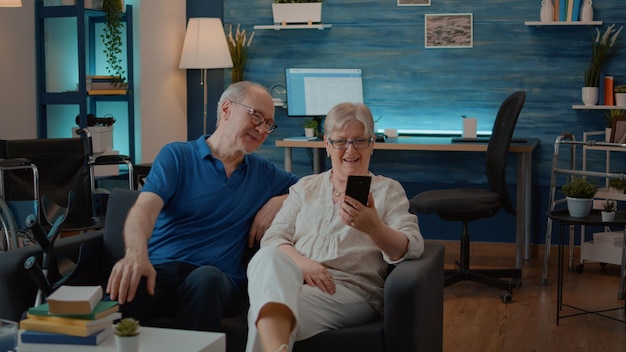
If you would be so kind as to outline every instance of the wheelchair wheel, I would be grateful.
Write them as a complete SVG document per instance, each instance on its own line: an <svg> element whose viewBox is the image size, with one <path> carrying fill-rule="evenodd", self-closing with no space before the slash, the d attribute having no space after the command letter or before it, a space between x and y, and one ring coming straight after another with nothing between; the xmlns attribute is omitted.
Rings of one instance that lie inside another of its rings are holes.
<svg viewBox="0 0 626 352"><path fill-rule="evenodd" d="M17 226L15 220L11 211L4 200L0 197L0 253L14 249L18 247L17 232Z"/></svg>

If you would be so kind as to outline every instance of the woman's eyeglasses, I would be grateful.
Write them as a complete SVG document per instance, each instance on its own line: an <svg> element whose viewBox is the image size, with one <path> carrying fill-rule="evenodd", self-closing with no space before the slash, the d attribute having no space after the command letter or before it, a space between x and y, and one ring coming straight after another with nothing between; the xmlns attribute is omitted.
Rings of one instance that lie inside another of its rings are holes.
<svg viewBox="0 0 626 352"><path fill-rule="evenodd" d="M341 139L334 140L329 138L328 139L329 142L334 149L340 150L344 150L348 149L349 145L352 144L354 148L359 149L363 149L368 148L372 141L372 137L366 139L347 140Z"/></svg>
<svg viewBox="0 0 626 352"><path fill-rule="evenodd" d="M273 132L278 126L272 121L267 120L261 113L250 107L239 102L235 101L231 101L231 102L239 105L248 110L253 126L259 126L263 124L265 128L265 131L269 134Z"/></svg>

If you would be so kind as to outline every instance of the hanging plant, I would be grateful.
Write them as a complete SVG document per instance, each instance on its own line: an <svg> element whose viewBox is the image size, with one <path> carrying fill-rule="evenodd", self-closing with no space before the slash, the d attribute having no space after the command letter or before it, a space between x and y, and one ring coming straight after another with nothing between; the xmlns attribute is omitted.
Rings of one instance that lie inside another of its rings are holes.
<svg viewBox="0 0 626 352"><path fill-rule="evenodd" d="M102 10L104 11L105 15L104 29L101 38L105 47L103 51L106 57L107 69L110 75L116 77L116 85L123 85L126 79L125 76L125 71L122 66L122 61L119 57L122 51L122 19L123 15L122 0L103 0Z"/></svg>

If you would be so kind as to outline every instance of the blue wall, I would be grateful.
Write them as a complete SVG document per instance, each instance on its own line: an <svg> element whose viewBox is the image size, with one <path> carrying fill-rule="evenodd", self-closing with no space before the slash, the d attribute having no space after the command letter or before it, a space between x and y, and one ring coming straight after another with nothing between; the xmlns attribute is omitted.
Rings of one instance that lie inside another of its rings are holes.
<svg viewBox="0 0 626 352"><path fill-rule="evenodd" d="M541 1L486 0L480 1L433 0L430 7L398 7L395 0L324 0L322 20L334 27L326 30L257 30L251 47L245 78L269 86L284 81L284 68L290 66L313 67L356 67L364 69L364 99L376 116L384 115L377 127L420 129L461 129L460 115L477 116L480 130L490 130L500 102L514 90L527 91L527 98L515 135L540 138L541 143L533 158L533 227L532 242L542 242L545 231L545 215L554 139L562 132L571 131L581 140L583 131L600 130L605 127L604 111L571 110L572 104L581 104L580 88L583 84L583 74L590 57L593 26L526 27L523 21L539 21ZM471 184L484 185L483 160L480 154L470 155L459 153L404 153L375 151L371 171L396 178L404 184L409 196L425 189ZM473 48L455 49L424 49L424 14L440 14L445 13L473 13ZM250 32L255 25L272 24L271 0L224 0L224 24L240 24ZM266 142L259 152L282 166L283 150L274 147L274 140L301 133L301 119L287 118L284 109L276 108L276 120L279 128ZM514 242L514 218L501 212L498 216L501 231L495 234L493 222L478 223L472 230L477 240ZM611 23L626 25L626 8L622 0L604 0L594 2L595 19L604 21L603 30ZM426 238L457 238L461 227L426 217L419 217ZM604 69L615 76L616 81L626 84L626 51ZM306 150L294 151L294 171L301 176L310 172L310 155ZM516 182L513 156L509 176L513 194ZM230 82L229 70L224 71L226 85Z"/></svg>

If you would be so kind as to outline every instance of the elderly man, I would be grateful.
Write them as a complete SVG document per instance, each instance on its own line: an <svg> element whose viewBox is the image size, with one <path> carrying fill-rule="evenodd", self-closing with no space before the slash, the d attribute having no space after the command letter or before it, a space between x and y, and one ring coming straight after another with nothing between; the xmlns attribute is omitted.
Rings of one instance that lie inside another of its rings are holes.
<svg viewBox="0 0 626 352"><path fill-rule="evenodd" d="M245 81L232 84L223 93L218 104L216 132L209 136L205 135L194 141L172 143L165 146L157 156L136 203L130 211L124 228L125 256L113 267L106 290L112 300L119 300L123 316L145 321L156 312L174 314L178 328L213 331L218 329L220 320L246 281L242 258L246 245L250 247L262 237L285 198L289 188L298 178L277 167L267 160L253 153L276 127L274 120L274 106L271 96L265 88L257 84Z"/></svg>

